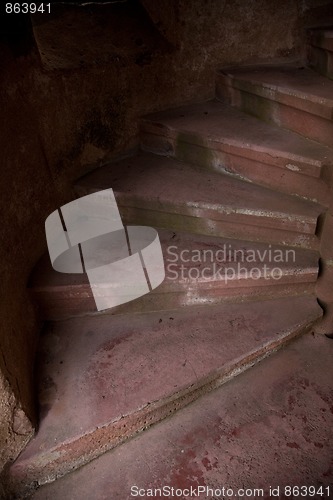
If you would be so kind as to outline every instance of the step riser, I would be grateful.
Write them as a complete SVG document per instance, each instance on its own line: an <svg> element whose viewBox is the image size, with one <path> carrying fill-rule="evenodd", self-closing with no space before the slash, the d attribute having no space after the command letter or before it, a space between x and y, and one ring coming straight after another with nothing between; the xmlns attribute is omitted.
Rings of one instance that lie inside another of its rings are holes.
<svg viewBox="0 0 333 500"><path fill-rule="evenodd" d="M217 98L233 106L262 120L288 129L328 146L332 147L333 127L331 112L322 106L288 96L281 95L276 91L265 89L259 85L253 85L247 82L246 85L241 84L224 75L218 75L216 88ZM313 107L313 112L319 111L324 114L326 118L308 112L307 109L311 110ZM270 97L263 97L262 93ZM239 86L245 87L240 90Z"/></svg>
<svg viewBox="0 0 333 500"><path fill-rule="evenodd" d="M318 250L318 238L314 235L281 230L267 227L241 223L236 222L230 218L230 221L212 220L202 214L197 217L192 217L180 214L160 212L144 209L127 207L119 206L123 221L127 224L133 224L135 223L179 231L188 232L198 234L267 243L292 246L297 247L314 250ZM251 222L251 216L247 218ZM264 217L261 222L264 223Z"/></svg>
<svg viewBox="0 0 333 500"><path fill-rule="evenodd" d="M222 213L217 209L203 206L199 203L195 206L188 206L180 202L171 204L159 202L155 207L156 200L132 199L131 196L115 192L117 202L123 222L128 225L133 224L149 225L154 227L183 232L236 239L292 246L316 250L318 249L318 238L315 236L317 221L301 220L288 220L284 217L275 217L261 216L249 210L248 213ZM77 185L76 191L79 196L86 195L94 191Z"/></svg>
<svg viewBox="0 0 333 500"><path fill-rule="evenodd" d="M317 273L294 276L285 276L278 280L270 279L255 280L250 278L242 283L229 281L218 287L208 289L192 286L181 292L177 291L162 293L153 292L139 299L111 309L102 313L96 312L95 302L92 296L90 287L85 285L78 287L76 291L71 290L35 291L31 292L32 299L38 304L40 315L44 320L57 321L79 316L94 314L120 314L149 312L170 310L185 307L183 306L215 305L228 300L236 301L272 299L289 296L314 295Z"/></svg>
<svg viewBox="0 0 333 500"><path fill-rule="evenodd" d="M297 169L301 170L302 166L296 161L271 156L257 151L245 150L241 151L238 149L219 144L197 137L193 140L193 136L182 133L172 137L151 132L143 124L141 136L141 143L143 151L169 156L215 171L222 171L260 185L292 195L297 195L317 202L325 206L329 205L329 190L327 185L323 180L300 174Z"/></svg>
<svg viewBox="0 0 333 500"><path fill-rule="evenodd" d="M312 328L313 322L293 330L277 335L276 339L261 347L256 351L241 358L235 363L226 364L223 368L173 395L157 402L152 403L130 415L122 417L119 421L107 424L71 442L65 442L47 453L45 457L41 457L33 467L25 468L24 464L16 465L11 486L13 492L27 492L37 484L50 482L90 462L97 457L123 443L129 438L170 416L202 396L219 387L235 376L244 371L287 344L301 334Z"/></svg>
<svg viewBox="0 0 333 500"><path fill-rule="evenodd" d="M333 79L333 52L328 51L317 47L310 46L308 49L308 58L309 66L315 70L319 73L328 78Z"/></svg>

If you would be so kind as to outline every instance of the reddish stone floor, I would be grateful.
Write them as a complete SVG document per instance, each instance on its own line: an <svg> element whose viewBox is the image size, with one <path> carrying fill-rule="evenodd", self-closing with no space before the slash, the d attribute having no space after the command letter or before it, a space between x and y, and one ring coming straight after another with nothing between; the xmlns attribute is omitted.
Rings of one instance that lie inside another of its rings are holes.
<svg viewBox="0 0 333 500"><path fill-rule="evenodd" d="M230 498L333 498L333 341L310 333L295 341L287 347L166 420L75 472L39 489L33 496L33 500L103 500L122 500L134 498L169 498L158 494L152 496L148 488L160 488L164 486L194 490L176 496L176 489L174 498L196 498L198 486L216 488L216 492L206 491L200 494L199 498L225 499ZM288 488L284 493L284 486L316 486L316 494L312 495L313 489L300 490L301 495L288 496ZM245 496L238 490L243 488L264 490ZM271 496L269 487L280 488L280 496ZM234 496L230 495L231 491L218 491L225 487L233 490ZM130 490L135 485L143 490L136 489Z"/></svg>

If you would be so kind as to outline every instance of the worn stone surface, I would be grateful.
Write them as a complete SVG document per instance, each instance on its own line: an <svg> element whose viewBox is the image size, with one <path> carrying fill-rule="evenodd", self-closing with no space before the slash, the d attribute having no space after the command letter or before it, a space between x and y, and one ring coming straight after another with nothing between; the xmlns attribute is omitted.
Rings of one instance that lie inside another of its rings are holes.
<svg viewBox="0 0 333 500"><path fill-rule="evenodd" d="M261 121L220 102L214 100L208 102L187 106L150 115L142 119L140 126L140 137L143 148L154 153L176 157L180 160L191 162L212 170L225 172L277 190L316 200L325 205L329 204L329 187L323 179L326 170L333 166L333 151L329 148L291 132Z"/></svg>
<svg viewBox="0 0 333 500"><path fill-rule="evenodd" d="M319 253L300 249L293 249L268 244L182 233L158 229L163 252L166 276L164 282L152 292L136 300L108 310L104 314L119 314L131 312L147 312L201 304L212 304L228 300L238 301L300 294L304 295L313 293L318 273ZM53 271L48 254L44 256L35 268L29 284L29 290L38 304L40 313L46 320L57 320L79 315L96 312L96 306L86 274L74 274L60 273Z"/></svg>
<svg viewBox="0 0 333 500"><path fill-rule="evenodd" d="M315 249L319 243L315 234L318 216L322 213L323 207L319 204L297 198L238 179L221 172L207 172L204 176L201 168L175 159L144 153L103 167L80 179L76 185L76 192L81 196L112 187L125 222L146 224L159 227L218 236L277 244L283 244Z"/></svg>
<svg viewBox="0 0 333 500"><path fill-rule="evenodd" d="M304 35L304 21L308 7L303 1L301 11L295 1L287 0L282 9L276 1L257 0L253 3L188 1L179 2L179 42L177 50L170 50L161 31L144 24L148 18L144 13L127 24L128 30L118 34L119 46L111 50L109 20L89 8L85 20L76 14L72 27L66 16L34 19L34 27L38 48L34 48L34 41L27 18L19 16L1 16L0 45L2 65L0 99L3 119L1 123L1 203L3 244L1 248L1 286L3 290L0 313L2 320L0 338L2 352L0 367L4 380L8 380L9 388L2 392L0 446L7 451L1 455L0 465L14 458L25 442L25 436L15 437L9 431L14 421L12 412L6 411L13 395L16 407L23 409L29 421L34 422L34 403L32 368L39 327L34 310L24 290L32 268L46 248L43 225L47 215L72 197L71 181L116 153L137 144L137 117L146 113L178 105L183 102L211 97L214 91L214 74L216 66L256 59L294 56L300 48ZM40 60L43 51L43 62L51 55L54 71L47 70ZM129 38L134 25L144 32L144 37ZM63 69L66 57L70 59L70 68ZM130 49L120 53L124 40ZM99 25L94 27L93 20L99 18ZM85 60L81 63L80 45ZM52 48L55 39L56 49Z"/></svg>
<svg viewBox="0 0 333 500"><path fill-rule="evenodd" d="M181 411L174 417L163 422L117 449L108 453L84 467L52 484L44 486L31 497L35 500L73 500L77 498L102 500L115 499L123 500L132 498L131 487L136 485L140 488L157 488L167 485L177 488L195 488L199 485L220 488L264 488L264 496L253 495L248 497L254 500L260 498L269 499L269 487L305 485L330 487L330 491L323 491L323 495L314 498L332 498L333 471L332 466L333 415L332 373L333 361L333 342L324 337L310 334L301 338L278 353ZM162 498L158 493L152 498ZM199 498L207 498L203 493Z"/></svg>
<svg viewBox="0 0 333 500"><path fill-rule="evenodd" d="M40 388L39 398L41 419L38 433L11 468L10 475L13 489L51 480L89 461L135 433L168 416L258 361L312 326L321 317L321 310L314 297L291 297L277 300L182 309L158 313L77 319L51 324L43 336L38 368Z"/></svg>
<svg viewBox="0 0 333 500"><path fill-rule="evenodd" d="M304 136L319 142L328 146L332 146L333 126L332 116L333 104L333 82L310 69L306 68L302 65L283 65L285 66L258 67L224 70L218 73L217 82L217 97L265 121L272 122L280 126L294 131Z"/></svg>

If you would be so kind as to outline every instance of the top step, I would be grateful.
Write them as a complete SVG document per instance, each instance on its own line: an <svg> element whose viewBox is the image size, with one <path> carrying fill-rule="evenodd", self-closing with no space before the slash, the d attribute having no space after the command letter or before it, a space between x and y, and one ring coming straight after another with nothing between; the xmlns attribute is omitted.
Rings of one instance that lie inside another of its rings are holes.
<svg viewBox="0 0 333 500"><path fill-rule="evenodd" d="M279 66L250 67L219 71L217 77L217 95L220 100L227 102L238 108L263 120L275 123L280 126L294 131L304 136L332 147L333 131L333 82L319 75L307 67Z"/></svg>
<svg viewBox="0 0 333 500"><path fill-rule="evenodd" d="M38 432L10 470L13 489L37 483L41 484L81 466L141 431L160 421L259 361L311 327L321 317L322 311L313 296L246 303L222 304L206 308L200 306L162 312L81 318L49 324L42 337L37 367L41 416ZM123 494L120 498L130 498Z"/></svg>

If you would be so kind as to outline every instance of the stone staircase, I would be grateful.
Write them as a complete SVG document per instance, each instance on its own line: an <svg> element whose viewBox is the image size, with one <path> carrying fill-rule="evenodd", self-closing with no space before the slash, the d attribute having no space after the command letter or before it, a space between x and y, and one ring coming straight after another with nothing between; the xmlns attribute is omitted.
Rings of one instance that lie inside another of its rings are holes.
<svg viewBox="0 0 333 500"><path fill-rule="evenodd" d="M310 42L308 46L308 53L309 65L317 71L323 75L331 79L333 78L333 34L332 30L328 29L316 29L310 31Z"/></svg>
<svg viewBox="0 0 333 500"><path fill-rule="evenodd" d="M34 270L29 287L47 324L42 334L37 370L39 381L40 425L37 434L10 469L12 495L19 497L40 484L52 481L86 463L216 388L303 333L312 329L328 334L333 332L333 291L331 194L333 153L333 82L315 72L330 76L330 43L333 31L311 33L310 69L295 65L252 67L220 70L217 74L215 100L146 116L140 123L141 151L137 155L114 162L92 172L77 182L75 189L78 197L112 187L124 223L148 225L158 229L165 259L166 279L162 285L146 296L103 313L94 313L94 301L86 276L55 273L46 255Z"/></svg>

